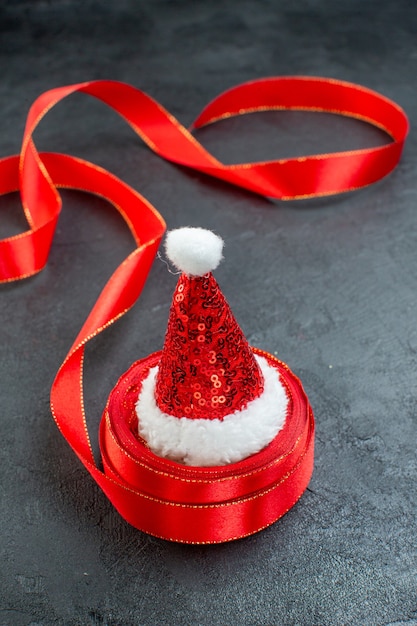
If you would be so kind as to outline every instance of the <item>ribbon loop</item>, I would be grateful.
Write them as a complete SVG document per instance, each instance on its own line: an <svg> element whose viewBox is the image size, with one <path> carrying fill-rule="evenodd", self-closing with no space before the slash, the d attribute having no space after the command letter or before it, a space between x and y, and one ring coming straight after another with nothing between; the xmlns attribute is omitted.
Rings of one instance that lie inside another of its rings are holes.
<svg viewBox="0 0 417 626"><path fill-rule="evenodd" d="M242 483L227 482L228 497L237 498L238 516L232 517L227 501L216 507L183 504L184 497L190 497L190 486L184 481L171 501L162 503L137 488L134 477L148 471L136 465L128 451L118 444L118 432L102 431L103 459L108 474L101 472L94 462L84 414L82 379L85 344L126 312L139 297L165 229L164 219L147 200L115 176L92 163L64 154L38 152L32 136L37 126L50 109L74 92L81 92L101 100L120 115L155 153L166 159L263 195L284 200L340 193L372 184L393 170L399 161L408 130L408 119L398 105L377 93L358 85L329 79L301 77L277 77L257 80L234 87L211 102L195 120L194 129L234 115L275 109L323 111L360 119L383 129L392 139L387 145L368 149L254 163L224 165L210 154L169 112L147 94L125 83L102 80L61 87L45 92L33 104L29 111L20 155L0 159L0 195L20 189L23 207L30 228L19 235L0 240L0 283L27 277L41 270L46 263L62 203L57 188L62 187L78 189L102 196L115 206L130 228L136 247L108 281L56 376L51 392L51 409L59 429L87 469L125 519L135 526L156 535L165 536L164 521L157 515L163 506L170 509L172 540L182 540L184 519L192 520L193 527L212 523L211 541L215 542L245 535L245 520L251 520L249 528L260 528L286 512L303 492L312 468L312 446L313 420L305 405L309 419L304 426L300 457L295 465L289 462L281 481L267 469L250 478L260 498L266 498L263 508L256 505L254 499L238 497L249 474L241 475ZM163 475L166 469L162 466L154 472L156 487L166 497ZM215 500L219 498L218 485L205 486L204 481L197 488ZM120 466L115 468L105 453L111 449ZM266 497L275 490L281 497L273 499ZM190 543L201 535L190 533Z"/></svg>

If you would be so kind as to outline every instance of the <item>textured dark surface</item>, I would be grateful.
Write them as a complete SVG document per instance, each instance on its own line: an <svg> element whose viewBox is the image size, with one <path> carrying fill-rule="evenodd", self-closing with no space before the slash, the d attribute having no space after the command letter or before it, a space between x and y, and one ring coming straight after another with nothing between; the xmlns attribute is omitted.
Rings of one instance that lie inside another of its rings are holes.
<svg viewBox="0 0 417 626"><path fill-rule="evenodd" d="M33 279L0 288L1 472L1 626L306 625L417 625L416 565L416 400L417 328L416 138L412 132L399 168L383 182L362 192L315 202L274 203L162 162L109 110L85 96L75 96L50 113L36 134L40 149L68 151L102 164L135 186L158 207L171 227L189 224L213 228L226 239L226 260L215 274L251 343L279 355L301 377L315 411L317 423L315 472L308 491L294 509L270 528L248 539L216 547L187 547L153 539L127 525L116 513L59 434L49 413L49 390L53 377L105 280L131 248L130 237L117 214L102 201L74 193L64 193L64 209L47 269ZM417 14L414 1L312 0L180 1L3 0L0 4L0 154L18 152L27 109L37 94L51 87L94 78L121 79L147 91L187 125L213 96L238 82L267 75L294 74L321 75L360 82L393 98L416 120ZM231 161L371 145L381 141L380 134L360 123L320 115L271 114L226 122L198 134L215 155ZM156 262L140 302L120 323L94 342L87 359L87 406L93 440L107 395L119 376L132 361L161 347L174 280L161 262ZM0 237L25 229L16 197L0 200Z"/></svg>

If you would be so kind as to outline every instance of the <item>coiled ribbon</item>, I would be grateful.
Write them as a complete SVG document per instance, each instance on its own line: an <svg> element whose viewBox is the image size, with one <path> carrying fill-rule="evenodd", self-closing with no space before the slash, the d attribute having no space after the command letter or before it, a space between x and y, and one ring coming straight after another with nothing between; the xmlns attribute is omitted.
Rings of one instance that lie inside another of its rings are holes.
<svg viewBox="0 0 417 626"><path fill-rule="evenodd" d="M130 458L134 454L126 440L126 448L113 448L112 425L106 430L106 413L102 423L101 437L103 459L108 473L103 473L95 463L86 423L83 398L83 358L86 344L125 313L139 297L165 229L164 219L145 198L114 175L92 163L64 154L37 151L33 138L36 127L51 108L73 92L81 92L99 99L120 114L151 149L163 158L265 196L284 200L337 194L370 185L390 173L398 163L408 131L408 120L403 110L392 101L371 90L350 83L328 79L303 77L280 77L256 80L236 86L213 100L192 124L194 129L227 117L258 111L285 109L322 111L361 119L385 131L390 138L386 145L365 149L254 163L225 165L212 156L173 116L147 94L127 84L111 81L94 81L52 89L39 96L29 110L20 154L0 160L0 195L20 190L23 208L29 227L27 231L0 241L0 282L7 282L31 276L45 267L61 207L58 187L73 188L102 196L116 207L131 230L136 246L109 279L73 344L55 379L51 392L51 408L56 424L81 461L123 517L136 527L158 536L191 543L213 542L244 536L268 524L277 516L276 501L281 515L295 502L304 490L312 466L311 427L308 420L300 430L304 452L296 462L284 455L281 478L272 487L256 484L255 489L273 493L275 500L265 497L256 508L256 529L253 520L253 499L239 499L249 474L243 468L237 480L220 482L208 481L206 488L222 506L198 506L202 494L192 490L193 483L178 479L182 489L186 482L188 503L180 503L171 491L171 501L162 505L170 510L159 517L159 501L137 487L135 473ZM164 490L161 471L155 489ZM232 503L238 506L240 513L236 517Z"/></svg>

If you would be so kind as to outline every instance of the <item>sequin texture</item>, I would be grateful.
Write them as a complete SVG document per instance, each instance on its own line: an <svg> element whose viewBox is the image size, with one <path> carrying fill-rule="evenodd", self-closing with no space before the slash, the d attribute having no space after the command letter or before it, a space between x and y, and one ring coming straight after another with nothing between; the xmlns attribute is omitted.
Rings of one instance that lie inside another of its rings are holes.
<svg viewBox="0 0 417 626"><path fill-rule="evenodd" d="M180 276L174 295L169 316L166 336L155 387L155 396L158 407L165 413L178 417L218 419L243 408L263 392L263 377L249 345L235 319L213 275L210 273L201 277L190 277L184 274Z"/></svg>

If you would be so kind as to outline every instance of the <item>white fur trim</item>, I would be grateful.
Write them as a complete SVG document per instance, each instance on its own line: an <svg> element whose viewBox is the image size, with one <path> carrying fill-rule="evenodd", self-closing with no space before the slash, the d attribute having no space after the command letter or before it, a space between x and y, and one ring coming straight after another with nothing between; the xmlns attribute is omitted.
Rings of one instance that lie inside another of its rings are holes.
<svg viewBox="0 0 417 626"><path fill-rule="evenodd" d="M157 407L154 395L156 374L159 367L151 368L148 377L142 382L142 388L136 406L139 424L139 433L146 441L153 452L159 456L173 460L186 465L201 466L210 466L223 465L239 461L259 451L272 441L285 424L288 399L285 390L280 380L279 372L267 362L266 358L255 355L264 376L264 391L259 397L249 403L245 409L226 416L221 420L178 418L164 413Z"/></svg>
<svg viewBox="0 0 417 626"><path fill-rule="evenodd" d="M184 227L177 229L168 232L165 242L165 248L167 256L176 268L188 275L197 276L202 276L214 270L219 264L222 258L223 240L212 231L201 228Z"/></svg>

